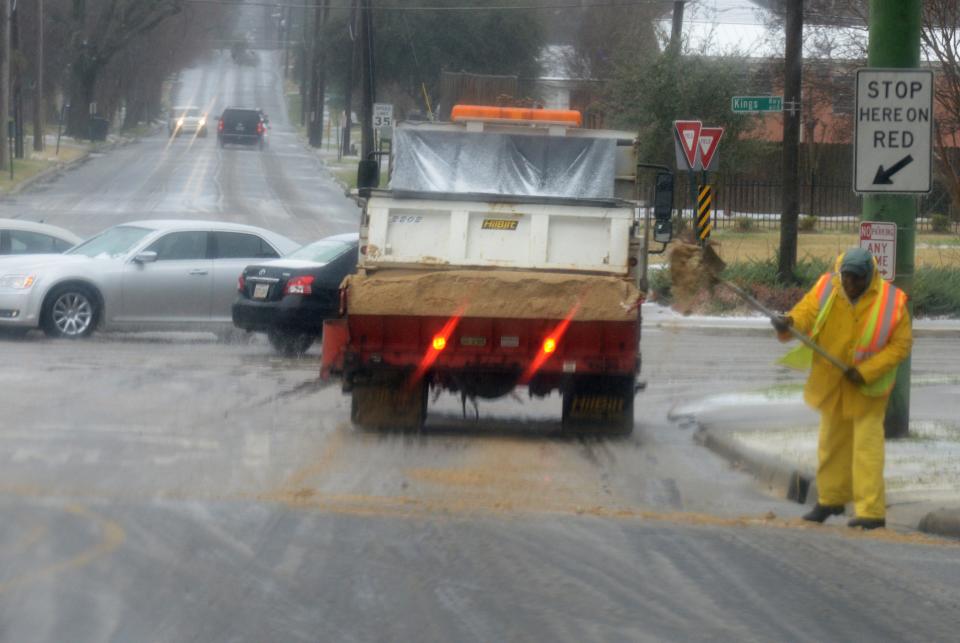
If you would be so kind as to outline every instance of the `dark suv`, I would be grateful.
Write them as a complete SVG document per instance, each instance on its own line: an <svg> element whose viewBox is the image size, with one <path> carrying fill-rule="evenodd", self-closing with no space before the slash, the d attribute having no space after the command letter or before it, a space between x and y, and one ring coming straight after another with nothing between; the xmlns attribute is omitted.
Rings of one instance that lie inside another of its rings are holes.
<svg viewBox="0 0 960 643"><path fill-rule="evenodd" d="M261 110L254 108L239 108L229 107L224 110L219 120L217 129L219 146L223 147L229 143L249 145L257 145L261 150L265 147L267 117Z"/></svg>

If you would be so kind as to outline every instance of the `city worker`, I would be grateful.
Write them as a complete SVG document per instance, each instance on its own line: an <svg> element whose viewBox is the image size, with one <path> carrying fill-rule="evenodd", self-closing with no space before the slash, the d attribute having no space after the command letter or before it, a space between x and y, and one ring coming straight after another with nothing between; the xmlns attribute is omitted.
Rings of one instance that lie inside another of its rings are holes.
<svg viewBox="0 0 960 643"><path fill-rule="evenodd" d="M884 459L884 417L889 396L894 384L897 365L910 354L912 334L905 293L883 279L871 254L862 248L852 248L836 259L835 272L824 274L798 304L784 316L775 317L772 322L783 342L789 339L789 325L807 334L828 353L850 366L844 372L808 347L800 345L788 353L780 362L793 368L811 369L804 391L804 400L821 414L816 478L818 495L817 504L803 519L821 523L831 516L842 514L846 503L853 501L856 515L847 523L851 527L872 529L885 526Z"/></svg>

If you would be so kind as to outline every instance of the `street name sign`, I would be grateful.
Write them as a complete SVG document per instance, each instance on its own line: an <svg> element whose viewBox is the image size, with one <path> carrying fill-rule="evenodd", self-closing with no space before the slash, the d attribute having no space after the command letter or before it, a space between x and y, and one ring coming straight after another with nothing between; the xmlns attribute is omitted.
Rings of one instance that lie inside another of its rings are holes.
<svg viewBox="0 0 960 643"><path fill-rule="evenodd" d="M857 193L928 193L931 189L931 144L933 136L933 72L929 70L905 69L859 69L856 82L854 188Z"/></svg>
<svg viewBox="0 0 960 643"><path fill-rule="evenodd" d="M731 102L731 108L733 112L738 113L783 112L783 96L733 96Z"/></svg>
<svg viewBox="0 0 960 643"><path fill-rule="evenodd" d="M860 226L860 247L871 253L876 260L882 278L888 281L895 279L897 226L894 222L883 222L863 221Z"/></svg>

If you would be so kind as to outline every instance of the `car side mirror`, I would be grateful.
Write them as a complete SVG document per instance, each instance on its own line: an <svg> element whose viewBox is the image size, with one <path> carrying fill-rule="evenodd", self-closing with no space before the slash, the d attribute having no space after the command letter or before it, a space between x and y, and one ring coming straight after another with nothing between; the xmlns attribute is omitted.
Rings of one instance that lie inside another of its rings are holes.
<svg viewBox="0 0 960 643"><path fill-rule="evenodd" d="M141 264L150 263L157 261L158 256L156 251L143 251L134 256L134 262L141 263Z"/></svg>
<svg viewBox="0 0 960 643"><path fill-rule="evenodd" d="M672 222L674 187L674 177L672 173L662 172L657 174L654 199L654 241L665 244L672 240Z"/></svg>

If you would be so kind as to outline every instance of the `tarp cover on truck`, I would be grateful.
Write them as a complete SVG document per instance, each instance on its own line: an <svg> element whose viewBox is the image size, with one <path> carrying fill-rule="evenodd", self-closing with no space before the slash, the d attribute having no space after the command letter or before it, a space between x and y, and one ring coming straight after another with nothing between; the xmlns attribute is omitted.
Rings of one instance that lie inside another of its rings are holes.
<svg viewBox="0 0 960 643"><path fill-rule="evenodd" d="M394 164L390 185L390 189L423 192L488 194L607 199L614 197L616 140L612 139L456 131L420 130L412 128L398 128L394 135Z"/></svg>

